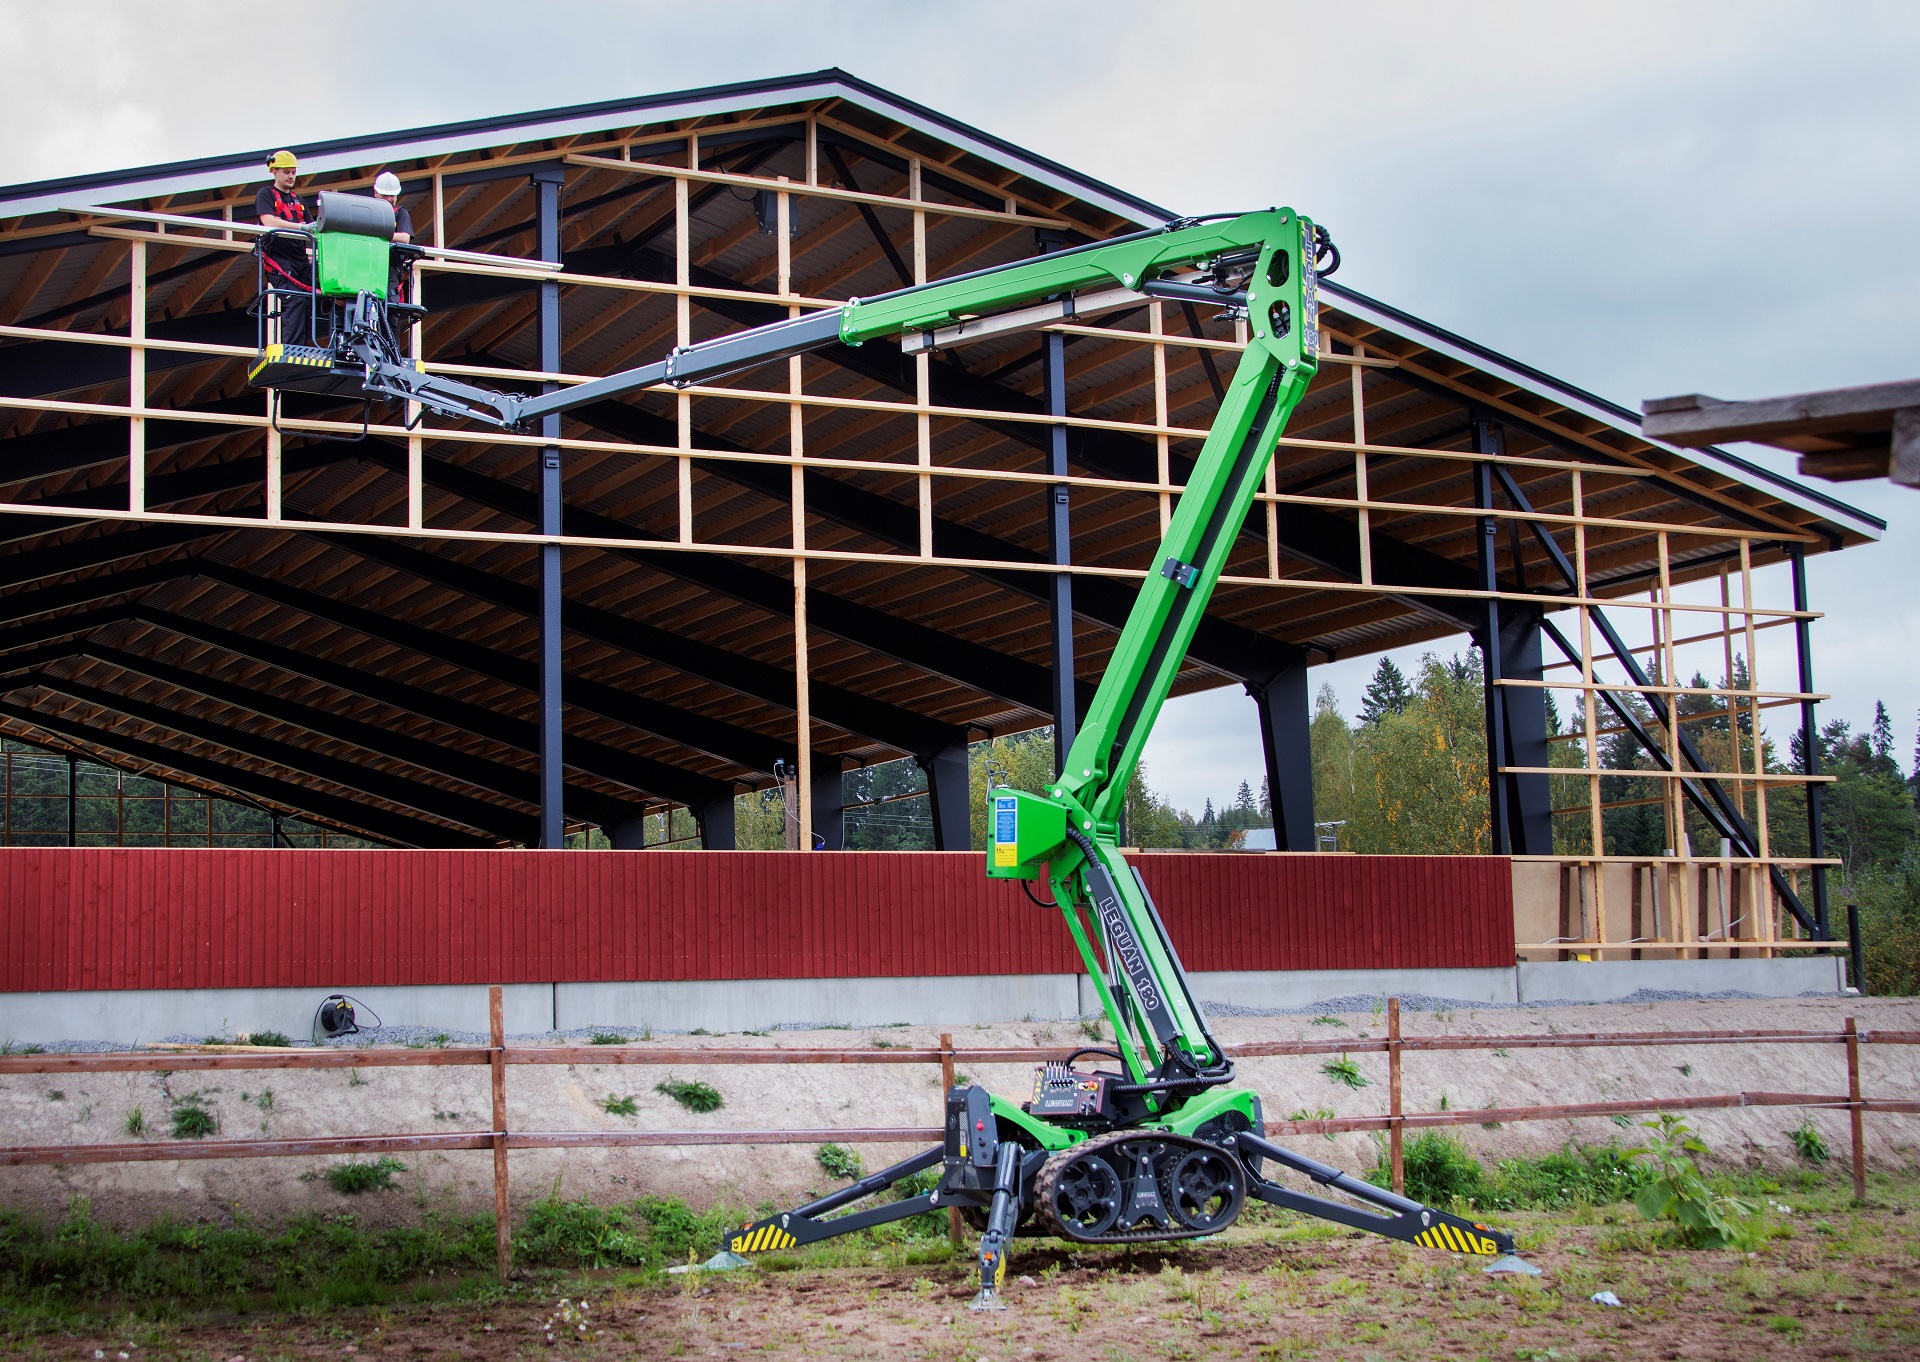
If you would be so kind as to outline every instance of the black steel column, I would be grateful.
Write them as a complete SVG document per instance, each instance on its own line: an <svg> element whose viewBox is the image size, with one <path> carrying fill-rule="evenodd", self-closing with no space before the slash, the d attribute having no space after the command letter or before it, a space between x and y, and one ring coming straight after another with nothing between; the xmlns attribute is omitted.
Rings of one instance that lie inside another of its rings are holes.
<svg viewBox="0 0 1920 1362"><path fill-rule="evenodd" d="M67 760L67 846L72 847L77 846L76 809L76 763L73 755L68 755Z"/></svg>
<svg viewBox="0 0 1920 1362"><path fill-rule="evenodd" d="M1077 735L1078 717L1075 696L1075 670L1071 576L1063 572L1049 575L1050 645L1056 776L1064 770L1065 758ZM1043 394L1049 416L1063 417L1068 413L1064 354L1066 337L1058 332L1046 332L1042 341ZM1063 481L1047 488L1048 561L1057 567L1071 564L1070 489ZM1067 426L1051 426L1047 457L1047 474L1063 479L1069 475ZM1066 237L1036 230L1036 245L1043 255L1066 247Z"/></svg>
<svg viewBox="0 0 1920 1362"><path fill-rule="evenodd" d="M967 746L957 744L916 760L926 774L933 825L935 849L943 851L971 850L971 794Z"/></svg>
<svg viewBox="0 0 1920 1362"><path fill-rule="evenodd" d="M1543 774L1515 774L1507 777L1508 828L1512 855L1552 855L1551 778ZM1502 688L1506 752L1510 765L1543 768L1551 764L1545 689L1534 687ZM1536 681L1544 680L1541 611L1530 606L1507 601L1501 611L1501 674L1510 679Z"/></svg>
<svg viewBox="0 0 1920 1362"><path fill-rule="evenodd" d="M1245 687L1256 702L1277 850L1315 851L1314 817L1310 736L1311 713L1308 669L1305 662L1282 671L1261 685L1249 680Z"/></svg>
<svg viewBox="0 0 1920 1362"><path fill-rule="evenodd" d="M1071 575L1057 572L1049 576L1050 640L1056 776L1061 772L1077 732ZM1047 489L1048 562L1060 567L1071 564L1070 499L1068 484L1058 482ZM1044 336L1044 381L1048 415L1066 415L1066 389L1063 334L1051 331ZM1068 476L1067 427L1058 424L1050 428L1047 472L1056 478Z"/></svg>
<svg viewBox="0 0 1920 1362"><path fill-rule="evenodd" d="M1505 696L1497 682L1503 676L1501 614L1498 600L1489 598L1481 602L1474 637L1482 652L1485 726L1492 854L1512 855L1506 780L1502 768L1510 764L1507 756ZM1478 518L1477 551L1480 589L1489 592L1498 591L1496 521L1491 515ZM1477 410L1471 418L1475 452L1489 456L1502 452L1499 429ZM1483 459L1473 467L1474 506L1481 511L1492 509L1492 465Z"/></svg>
<svg viewBox="0 0 1920 1362"><path fill-rule="evenodd" d="M845 850L844 786L842 772L836 759L822 769L818 767L812 781L813 831L816 842L815 850ZM819 762L820 754L814 753L814 761Z"/></svg>
<svg viewBox="0 0 1920 1362"><path fill-rule="evenodd" d="M704 808L692 810L704 850L736 850L735 800L732 794L711 800Z"/></svg>
<svg viewBox="0 0 1920 1362"><path fill-rule="evenodd" d="M562 685L562 555L558 545L543 545L539 550L539 846L553 849L564 845L564 783ZM542 166L530 176L535 190L538 259L557 263L561 260L559 206L564 174L560 167ZM555 280L537 284L537 367L546 372L558 372L562 365L560 284ZM538 473L538 532L544 535L562 534L562 488L560 450L555 445L540 450ZM542 417L541 436L556 439L560 433L559 416ZM559 385L547 382L542 389L551 392Z"/></svg>
<svg viewBox="0 0 1920 1362"><path fill-rule="evenodd" d="M1814 776L1821 774L1815 701L1801 700L1803 775ZM1818 782L1805 785L1810 857L1817 859L1825 856L1822 787ZM1810 620L1803 615L1794 621L1798 660L1798 689L1805 695L1813 692ZM1820 939L1831 939L1825 866L1816 865L1810 868L1815 922ZM1801 612L1809 610L1803 546L1795 544L1789 546L1794 610Z"/></svg>

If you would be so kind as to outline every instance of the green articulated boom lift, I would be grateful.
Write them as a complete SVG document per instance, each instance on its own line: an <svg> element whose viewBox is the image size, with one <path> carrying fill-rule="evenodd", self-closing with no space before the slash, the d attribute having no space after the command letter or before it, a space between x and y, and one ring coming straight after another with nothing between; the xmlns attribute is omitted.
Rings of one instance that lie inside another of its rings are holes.
<svg viewBox="0 0 1920 1362"><path fill-rule="evenodd" d="M1287 422L1318 368L1318 274L1338 258L1325 231L1286 208L1170 223L1166 226L900 290L679 349L652 365L538 396L495 392L422 372L397 354L377 296L338 297L330 342L296 364L263 349L255 383L359 391L515 431L574 406L661 383L681 387L828 345L895 337L909 354L1132 305L1145 296L1213 303L1247 319L1250 339L1058 780L1039 794L998 786L988 790L987 876L1048 884L1095 988L1116 1040L1040 1068L1025 1102L962 1083L946 1094L944 1142L820 1199L733 1230L711 1266L738 1265L740 1255L791 1248L942 1207L959 1208L980 1233L977 1308L995 1308L1016 1228L1090 1245L1209 1237L1231 1225L1250 1198L1429 1248L1493 1257L1489 1271L1537 1272L1515 1256L1511 1235L1379 1188L1266 1140L1260 1096L1233 1083L1234 1065L1211 1033L1146 885L1116 848L1126 789ZM938 1185L922 1194L852 1210L907 1178L938 1169ZM1282 1185L1282 1174L1303 1176L1313 1191Z"/></svg>

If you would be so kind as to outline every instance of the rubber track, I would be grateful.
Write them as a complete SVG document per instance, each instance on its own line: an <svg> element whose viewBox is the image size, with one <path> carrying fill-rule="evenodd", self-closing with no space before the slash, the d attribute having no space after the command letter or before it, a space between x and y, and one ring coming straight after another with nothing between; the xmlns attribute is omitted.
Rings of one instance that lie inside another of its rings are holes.
<svg viewBox="0 0 1920 1362"><path fill-rule="evenodd" d="M1043 1232L1074 1242L1093 1244L1117 1244L1167 1241L1203 1237L1221 1232L1227 1225L1205 1230L1174 1228L1164 1231L1155 1229L1105 1233L1090 1239L1070 1230L1056 1217L1054 1196L1061 1173L1074 1159L1135 1140L1149 1139L1194 1150L1224 1153L1239 1166L1237 1157L1212 1142L1165 1132L1132 1129L1092 1138L1047 1159L1035 1181L1034 1214ZM1171 1190L1163 1185L1160 1191L1171 1215ZM1243 1190L1246 1173L1242 1166ZM1243 1193L1242 1210L1247 1200Z"/></svg>

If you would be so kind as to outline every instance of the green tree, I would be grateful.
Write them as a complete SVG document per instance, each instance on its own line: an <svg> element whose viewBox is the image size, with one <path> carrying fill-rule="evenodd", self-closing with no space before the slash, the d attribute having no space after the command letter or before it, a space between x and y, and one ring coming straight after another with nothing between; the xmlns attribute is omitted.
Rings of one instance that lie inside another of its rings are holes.
<svg viewBox="0 0 1920 1362"><path fill-rule="evenodd" d="M1388 657L1382 655L1374 674L1363 695L1360 719L1361 724L1375 724L1389 714L1401 714L1414 697L1414 693L1397 665Z"/></svg>

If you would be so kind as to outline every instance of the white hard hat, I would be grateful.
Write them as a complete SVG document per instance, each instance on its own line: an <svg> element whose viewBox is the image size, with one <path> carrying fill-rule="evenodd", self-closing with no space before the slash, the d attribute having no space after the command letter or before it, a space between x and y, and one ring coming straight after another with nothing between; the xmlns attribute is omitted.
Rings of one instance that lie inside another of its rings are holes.
<svg viewBox="0 0 1920 1362"><path fill-rule="evenodd" d="M397 176L391 172L382 172L374 182L373 189L376 194L397 196L401 194L402 188L401 182Z"/></svg>

